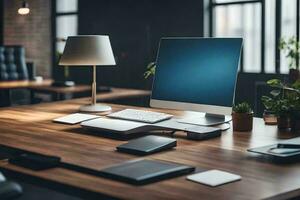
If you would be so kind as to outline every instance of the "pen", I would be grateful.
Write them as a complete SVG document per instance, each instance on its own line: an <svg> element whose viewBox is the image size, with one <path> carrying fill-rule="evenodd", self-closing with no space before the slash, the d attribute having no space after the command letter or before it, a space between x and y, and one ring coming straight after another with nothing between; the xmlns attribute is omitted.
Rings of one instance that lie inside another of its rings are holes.
<svg viewBox="0 0 300 200"><path fill-rule="evenodd" d="M300 149L300 144L290 144L278 143L277 146L277 148L281 148L282 149L286 148L291 149Z"/></svg>

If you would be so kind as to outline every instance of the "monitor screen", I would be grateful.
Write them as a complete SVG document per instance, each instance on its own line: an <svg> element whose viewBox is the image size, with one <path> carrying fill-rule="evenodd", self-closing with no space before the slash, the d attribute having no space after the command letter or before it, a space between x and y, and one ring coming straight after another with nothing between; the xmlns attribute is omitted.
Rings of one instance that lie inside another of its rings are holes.
<svg viewBox="0 0 300 200"><path fill-rule="evenodd" d="M156 69L151 98L157 100L198 104L232 107L235 87L242 43L242 38L163 38L160 42L159 50L156 63Z"/></svg>

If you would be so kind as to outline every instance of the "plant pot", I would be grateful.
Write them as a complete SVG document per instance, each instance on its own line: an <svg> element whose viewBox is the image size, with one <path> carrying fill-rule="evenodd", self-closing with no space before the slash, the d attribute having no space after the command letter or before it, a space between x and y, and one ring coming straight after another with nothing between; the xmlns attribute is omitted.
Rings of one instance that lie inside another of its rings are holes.
<svg viewBox="0 0 300 200"><path fill-rule="evenodd" d="M277 117L278 130L279 129L285 129L290 128L290 118L287 116L281 116Z"/></svg>
<svg viewBox="0 0 300 200"><path fill-rule="evenodd" d="M290 83L294 83L296 81L300 78L300 73L298 69L290 69L289 72L289 81Z"/></svg>
<svg viewBox="0 0 300 200"><path fill-rule="evenodd" d="M300 111L298 110L296 110L292 112L291 115L291 122L290 120L291 130L293 132L300 132Z"/></svg>
<svg viewBox="0 0 300 200"><path fill-rule="evenodd" d="M234 112L232 113L233 129L235 131L243 131L247 132L252 130L253 124L253 113L238 113Z"/></svg>
<svg viewBox="0 0 300 200"><path fill-rule="evenodd" d="M300 119L291 119L291 131L294 132L300 132Z"/></svg>
<svg viewBox="0 0 300 200"><path fill-rule="evenodd" d="M277 120L276 113L272 111L266 110L264 110L263 117L264 121L266 125L277 125Z"/></svg>

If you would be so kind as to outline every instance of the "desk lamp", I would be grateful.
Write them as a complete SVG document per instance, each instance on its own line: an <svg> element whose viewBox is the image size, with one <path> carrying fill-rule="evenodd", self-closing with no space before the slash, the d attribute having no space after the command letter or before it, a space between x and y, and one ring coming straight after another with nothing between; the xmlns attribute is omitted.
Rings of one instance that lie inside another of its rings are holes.
<svg viewBox="0 0 300 200"><path fill-rule="evenodd" d="M106 105L101 104L97 104L96 93L96 66L111 66L116 64L110 42L109 37L104 35L81 35L79 36L69 36L66 42L66 45L60 60L59 65L76 66L92 66L93 68L92 96L92 100L91 105L85 105L80 107L80 111L89 112L102 112L111 110L111 107Z"/></svg>

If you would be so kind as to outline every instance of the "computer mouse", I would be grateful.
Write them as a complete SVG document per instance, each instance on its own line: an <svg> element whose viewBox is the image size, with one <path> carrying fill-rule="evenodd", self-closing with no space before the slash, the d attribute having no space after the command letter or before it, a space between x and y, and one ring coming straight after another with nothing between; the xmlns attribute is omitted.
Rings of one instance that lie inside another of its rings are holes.
<svg viewBox="0 0 300 200"><path fill-rule="evenodd" d="M10 181L5 181L7 182L1 182L0 185L0 199L3 200L10 200L14 199L18 197L23 193L23 189L22 188L18 183Z"/></svg>
<svg viewBox="0 0 300 200"><path fill-rule="evenodd" d="M0 183L6 181L6 179L4 175L0 172Z"/></svg>

